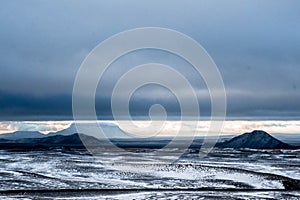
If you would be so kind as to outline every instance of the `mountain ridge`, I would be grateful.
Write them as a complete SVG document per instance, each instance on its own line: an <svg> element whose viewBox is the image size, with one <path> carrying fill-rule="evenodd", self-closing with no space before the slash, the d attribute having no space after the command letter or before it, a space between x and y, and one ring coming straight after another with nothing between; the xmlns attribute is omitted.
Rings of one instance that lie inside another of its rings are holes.
<svg viewBox="0 0 300 200"><path fill-rule="evenodd" d="M99 144L102 144L100 139L95 137L80 133L76 133L74 127L76 126L71 127L72 125L68 128L57 132L57 134L54 133L46 135L39 132L30 132L30 134L23 138L19 138L25 133L20 131L19 133L13 132L9 138L9 134L5 134L4 137L0 137L0 149L19 148L52 148L63 147L84 148L85 146L81 139L84 138L86 144L99 147ZM220 148L229 148L240 149L244 148L255 149L299 149L299 146L294 146L287 144L272 136L264 131L260 130L254 130L254 131L245 133L237 136L225 141L216 143L215 147ZM171 140L171 138L158 138L154 139L132 138L114 138L110 139L113 144L122 148L162 148L168 144ZM196 137L190 147L192 149L199 149L203 141L202 139L196 139ZM73 130L75 133L71 134ZM184 138L182 141L184 142Z"/></svg>
<svg viewBox="0 0 300 200"><path fill-rule="evenodd" d="M220 148L230 148L239 149L243 148L256 149L287 149L296 148L293 146L285 143L274 137L266 132L262 130L253 130L255 131L245 133L235 137L227 141L221 142L223 143L218 143L216 146Z"/></svg>
<svg viewBox="0 0 300 200"><path fill-rule="evenodd" d="M32 138L38 138L47 137L47 135L42 133L38 131L14 131L16 132L6 133L0 134L0 139L4 139L13 140L17 139Z"/></svg>

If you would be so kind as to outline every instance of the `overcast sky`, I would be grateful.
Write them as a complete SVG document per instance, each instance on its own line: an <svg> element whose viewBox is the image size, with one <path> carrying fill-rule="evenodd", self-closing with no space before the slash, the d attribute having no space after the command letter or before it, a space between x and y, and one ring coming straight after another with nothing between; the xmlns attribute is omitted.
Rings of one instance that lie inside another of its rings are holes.
<svg viewBox="0 0 300 200"><path fill-rule="evenodd" d="M284 117L300 118L300 1L277 0L263 1L258 0L236 1L152 1L62 1L27 1L1 0L0 8L0 119L4 120L17 119L48 119L72 118L72 88L77 71L84 59L95 46L105 39L116 33L129 29L150 26L169 28L179 31L193 38L203 46L211 56L217 65L223 78L227 95L227 116L241 118L253 117L278 118ZM189 65L177 57L162 52L149 50L135 53L122 58L115 63L107 73L102 88L98 88L97 97L97 110L101 118L110 118L110 101L109 96L114 84L125 70L134 65L152 61L169 64L181 70L198 92L199 102L204 114L209 115L210 106L208 95L200 92L206 89L205 84L195 76ZM131 103L132 113L138 116L147 114L149 106L155 103L162 103L171 115L179 114L178 103L169 91L155 86L142 88L135 93ZM123 71L118 69L123 65Z"/></svg>

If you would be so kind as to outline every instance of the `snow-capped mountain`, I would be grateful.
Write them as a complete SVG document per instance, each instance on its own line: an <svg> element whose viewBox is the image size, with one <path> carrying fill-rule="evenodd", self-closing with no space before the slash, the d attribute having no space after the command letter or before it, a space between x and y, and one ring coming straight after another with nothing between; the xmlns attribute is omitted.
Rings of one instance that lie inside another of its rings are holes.
<svg viewBox="0 0 300 200"><path fill-rule="evenodd" d="M81 132L81 134L85 134L90 135L97 137L98 136L91 133L90 132L95 129L92 129L99 125L104 132L111 138L126 138L127 136L127 134L116 125L117 124L111 123L102 122L98 124L96 123L85 123L79 124L84 127L85 132ZM78 133L75 122L74 124L73 122L69 127L65 129L60 131L54 132L47 134L49 136L59 135L63 135L65 136L75 134L73 133Z"/></svg>
<svg viewBox="0 0 300 200"><path fill-rule="evenodd" d="M72 123L68 128L55 132L48 133L47 136L62 135L66 136L67 135L71 135L75 133L77 133L77 131L76 127L74 123Z"/></svg>

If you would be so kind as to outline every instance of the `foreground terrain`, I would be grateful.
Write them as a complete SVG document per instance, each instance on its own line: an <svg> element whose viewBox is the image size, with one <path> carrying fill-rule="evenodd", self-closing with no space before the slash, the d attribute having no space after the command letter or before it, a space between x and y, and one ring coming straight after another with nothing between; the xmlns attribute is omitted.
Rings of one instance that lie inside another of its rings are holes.
<svg viewBox="0 0 300 200"><path fill-rule="evenodd" d="M84 150L75 150L53 149L52 150L34 151L23 152L2 150L0 154L1 161L0 166L0 195L1 199L8 197L17 199L23 197L31 198L58 199L62 197L74 198L83 197L90 199L100 198L123 199L134 198L138 199L149 198L162 198L181 197L187 199L201 197L229 199L236 198L254 198L276 199L280 198L299 199L300 175L299 169L300 165L300 150L253 150L215 149L206 157L201 159L195 154L187 154L176 163L170 164L163 163L159 164L140 163L128 168L129 164L123 163L118 169L102 164L102 160L94 157ZM117 161L119 157L110 152L110 156ZM150 153L141 152L142 156Z"/></svg>

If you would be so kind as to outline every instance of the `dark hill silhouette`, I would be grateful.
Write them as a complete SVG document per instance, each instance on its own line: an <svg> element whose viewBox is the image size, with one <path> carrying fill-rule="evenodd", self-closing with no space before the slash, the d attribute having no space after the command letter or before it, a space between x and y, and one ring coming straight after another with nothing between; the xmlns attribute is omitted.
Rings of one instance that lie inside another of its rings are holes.
<svg viewBox="0 0 300 200"><path fill-rule="evenodd" d="M18 139L31 138L41 138L46 137L48 136L37 131L17 131L10 133L0 134L0 139L14 140Z"/></svg>
<svg viewBox="0 0 300 200"><path fill-rule="evenodd" d="M85 147L82 142L80 137L84 137L86 142L87 140L90 145L98 144L99 140L91 136L84 135L80 135L76 133L74 134L65 136L63 135L59 135L51 136L40 138L28 138L18 139L14 140L0 139L0 148L5 149L24 148L28 148L32 149L37 148L55 148L59 147L76 148L85 148Z"/></svg>
<svg viewBox="0 0 300 200"><path fill-rule="evenodd" d="M243 134L233 138L228 141L222 142L223 143L218 143L216 146L220 148L233 148L238 149L242 148L259 149L292 149L297 147L295 147L290 145L283 142L282 142L264 131L260 130L254 130L256 131L245 133Z"/></svg>

